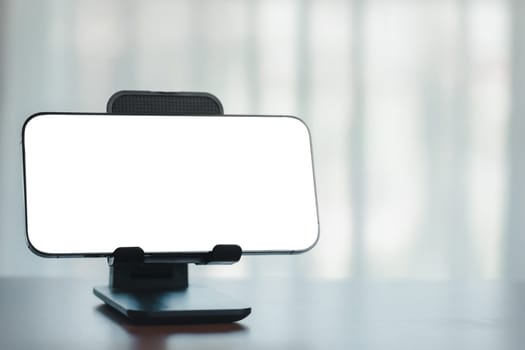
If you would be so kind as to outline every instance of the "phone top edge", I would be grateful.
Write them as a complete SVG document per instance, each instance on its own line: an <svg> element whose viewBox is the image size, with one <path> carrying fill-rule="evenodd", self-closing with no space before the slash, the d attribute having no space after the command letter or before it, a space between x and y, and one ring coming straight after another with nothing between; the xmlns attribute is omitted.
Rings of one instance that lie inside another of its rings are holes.
<svg viewBox="0 0 525 350"><path fill-rule="evenodd" d="M66 115L77 116L102 116L104 115L112 117L167 117L171 118L186 117L255 117L253 118L261 117L286 118L295 119L299 121L309 129L308 125L300 116L281 114L216 114L212 115L208 114L198 114L176 115L152 114L118 114L103 112L38 112L32 114L24 120L22 130L24 130L27 123L33 119L40 116L50 116L54 115L61 116Z"/></svg>

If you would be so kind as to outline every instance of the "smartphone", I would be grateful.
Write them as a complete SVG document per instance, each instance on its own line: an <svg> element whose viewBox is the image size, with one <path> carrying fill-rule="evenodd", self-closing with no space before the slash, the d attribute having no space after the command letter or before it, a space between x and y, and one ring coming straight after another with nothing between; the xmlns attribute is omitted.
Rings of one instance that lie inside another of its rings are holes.
<svg viewBox="0 0 525 350"><path fill-rule="evenodd" d="M318 210L310 133L305 123L294 116L222 115L179 116L98 114L93 113L39 113L27 118L22 133L27 242L31 250L37 254L51 257L74 256L109 256L119 247L141 247L147 254L184 253L207 253L217 244L235 244L241 246L244 254L295 253L307 251L315 245L319 236Z"/></svg>

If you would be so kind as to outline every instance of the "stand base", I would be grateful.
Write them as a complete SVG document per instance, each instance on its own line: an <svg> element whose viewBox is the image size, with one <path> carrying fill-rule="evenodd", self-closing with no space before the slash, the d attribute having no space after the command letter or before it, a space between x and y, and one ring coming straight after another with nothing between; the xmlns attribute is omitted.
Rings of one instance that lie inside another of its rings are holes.
<svg viewBox="0 0 525 350"><path fill-rule="evenodd" d="M113 290L106 286L93 288L94 294L108 305L120 312L133 321L140 323L159 323L182 324L209 323L226 323L239 321L250 314L251 308L241 304L213 290L197 286L192 286L182 290L138 291L123 291Z"/></svg>

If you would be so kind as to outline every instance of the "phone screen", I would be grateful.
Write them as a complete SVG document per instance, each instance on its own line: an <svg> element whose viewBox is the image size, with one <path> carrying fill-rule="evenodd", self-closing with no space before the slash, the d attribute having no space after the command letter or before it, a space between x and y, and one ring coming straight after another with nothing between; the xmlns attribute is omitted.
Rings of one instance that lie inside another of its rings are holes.
<svg viewBox="0 0 525 350"><path fill-rule="evenodd" d="M209 252L216 244L237 244L247 253L288 253L306 251L318 240L319 227L310 135L307 126L298 118L282 116L158 116L91 114L35 114L27 120L23 129L24 170L27 238L30 247L36 254L55 256L69 255L100 256L109 255L118 247L141 247L146 253L191 252Z"/></svg>

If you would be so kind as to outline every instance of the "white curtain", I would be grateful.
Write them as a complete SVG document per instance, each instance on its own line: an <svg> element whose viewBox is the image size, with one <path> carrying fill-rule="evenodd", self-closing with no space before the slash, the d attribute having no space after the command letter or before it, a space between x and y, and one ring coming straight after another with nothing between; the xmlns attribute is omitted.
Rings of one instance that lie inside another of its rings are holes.
<svg viewBox="0 0 525 350"><path fill-rule="evenodd" d="M33 256L25 247L20 132L24 118L37 111L104 111L106 100L115 90L134 89L177 91L208 91L220 97L227 113L288 114L301 116L312 128L321 222L321 238L317 247L303 256L245 258L237 267L207 270L202 274L251 278L266 274L328 278L385 279L491 279L524 277L525 209L525 162L522 154L525 106L521 95L525 92L523 5L520 1L486 0L288 0L216 2L212 0L158 1L110 1L97 0L11 1L0 3L3 30L0 36L0 246L0 274L25 275L100 274L105 268L103 259L47 260Z"/></svg>

